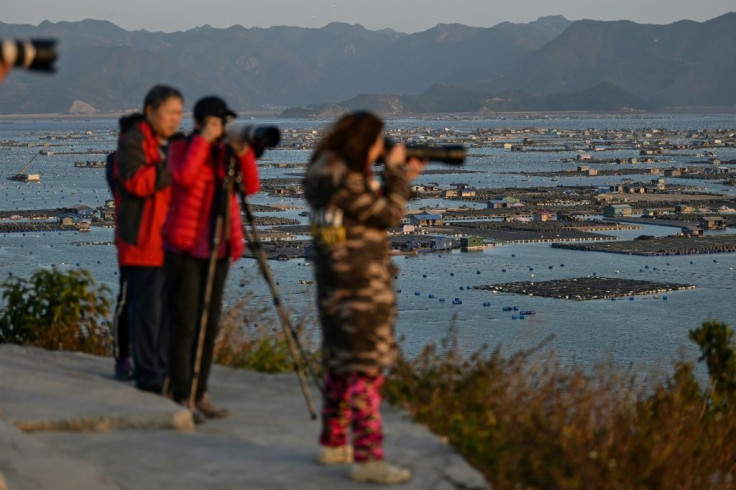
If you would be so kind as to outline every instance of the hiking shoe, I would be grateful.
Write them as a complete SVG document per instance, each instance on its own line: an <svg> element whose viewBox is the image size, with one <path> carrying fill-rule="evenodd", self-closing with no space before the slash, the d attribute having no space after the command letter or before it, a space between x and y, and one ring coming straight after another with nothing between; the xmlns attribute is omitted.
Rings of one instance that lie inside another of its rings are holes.
<svg viewBox="0 0 736 490"><path fill-rule="evenodd" d="M115 360L115 378L121 381L129 381L133 379L133 368L132 361L130 357L126 357L124 358Z"/></svg>
<svg viewBox="0 0 736 490"><path fill-rule="evenodd" d="M352 480L362 482L368 482L387 485L404 483L411 478L411 474L410 470L389 464L384 461L369 461L354 464L351 471L350 476Z"/></svg>
<svg viewBox="0 0 736 490"><path fill-rule="evenodd" d="M350 445L344 445L342 446L336 446L332 447L328 446L320 446L320 450L317 457L317 463L323 465L346 464L353 463L353 447Z"/></svg>
<svg viewBox="0 0 736 490"><path fill-rule="evenodd" d="M206 422L206 418L204 414L202 412L195 408L191 413L192 415L192 419L195 425L200 425Z"/></svg>
<svg viewBox="0 0 736 490"><path fill-rule="evenodd" d="M196 410L200 412L207 418L212 419L225 418L229 416L229 411L227 408L219 407L213 404L211 398L208 393L204 393L201 399L195 403Z"/></svg>
<svg viewBox="0 0 736 490"><path fill-rule="evenodd" d="M203 413L196 408L192 409L191 410L187 402L178 402L177 404L181 406L187 410L191 413L193 423L197 426L206 422L206 418Z"/></svg>

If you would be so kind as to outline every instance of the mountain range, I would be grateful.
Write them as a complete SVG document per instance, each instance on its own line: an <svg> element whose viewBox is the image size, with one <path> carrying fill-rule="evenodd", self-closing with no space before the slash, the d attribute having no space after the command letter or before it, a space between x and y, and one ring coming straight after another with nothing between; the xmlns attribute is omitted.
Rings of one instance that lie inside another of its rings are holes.
<svg viewBox="0 0 736 490"><path fill-rule="evenodd" d="M173 33L127 31L105 21L43 22L37 26L0 23L0 38L52 37L59 40L58 74L51 76L15 70L0 90L0 113L116 112L139 108L146 90L156 83L168 83L183 90L188 108L201 95L219 94L240 111L282 111L285 116L328 116L350 109L363 108L389 114L408 113L539 111L734 110L736 106L736 13L729 13L705 22L682 21L667 25L649 25L623 21L568 20L561 16L545 17L526 24L503 23L487 28L444 23L414 35L389 30L370 31L359 25L333 23L318 29L293 27L247 28L240 26L218 29L208 26Z"/></svg>

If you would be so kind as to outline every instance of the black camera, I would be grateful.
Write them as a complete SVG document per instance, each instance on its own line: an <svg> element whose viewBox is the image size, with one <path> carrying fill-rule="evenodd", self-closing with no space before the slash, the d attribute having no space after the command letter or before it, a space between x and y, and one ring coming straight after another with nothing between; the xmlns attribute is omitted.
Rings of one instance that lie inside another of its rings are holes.
<svg viewBox="0 0 736 490"><path fill-rule="evenodd" d="M52 73L56 71L53 65L58 56L56 49L56 39L18 39L16 40L0 40L0 59L13 66L20 67L28 70Z"/></svg>
<svg viewBox="0 0 736 490"><path fill-rule="evenodd" d="M405 145L406 151L406 158L417 158L423 160L433 161L456 166L463 165L467 152L463 145L448 145L434 146L409 143ZM384 142L385 150L389 152L395 144L393 140L385 137ZM382 162L383 158L378 161Z"/></svg>
<svg viewBox="0 0 736 490"><path fill-rule="evenodd" d="M257 157L261 156L266 148L272 148L278 145L280 141L280 130L275 126L261 126L249 124L241 121L234 120L227 123L225 127L225 132L226 138L230 141L237 141L246 143L254 149Z"/></svg>

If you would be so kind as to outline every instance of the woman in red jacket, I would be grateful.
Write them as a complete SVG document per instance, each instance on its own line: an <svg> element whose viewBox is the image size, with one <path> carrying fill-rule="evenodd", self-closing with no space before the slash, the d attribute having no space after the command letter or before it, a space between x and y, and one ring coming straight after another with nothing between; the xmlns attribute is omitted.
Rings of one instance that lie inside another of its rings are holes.
<svg viewBox="0 0 736 490"><path fill-rule="evenodd" d="M199 324L204 304L204 294L213 240L213 231L217 213L225 215L225 206L229 206L229 223L223 223L218 250L195 401L195 422L203 422L203 417L219 418L228 416L228 411L213 404L207 392L207 384L220 314L223 289L230 263L241 257L244 250L241 214L234 189L229 203L217 205L223 201L223 181L226 175L230 151L234 152L238 168L242 175L247 195L255 193L260 189L254 151L245 144L232 141L230 150L223 141L224 123L235 115L219 97L206 97L196 103L194 109L194 132L189 138L172 143L167 162L172 176L171 201L164 229L164 241L167 284L169 292L169 318L171 326L170 371L170 390L176 402L186 403L190 395Z"/></svg>

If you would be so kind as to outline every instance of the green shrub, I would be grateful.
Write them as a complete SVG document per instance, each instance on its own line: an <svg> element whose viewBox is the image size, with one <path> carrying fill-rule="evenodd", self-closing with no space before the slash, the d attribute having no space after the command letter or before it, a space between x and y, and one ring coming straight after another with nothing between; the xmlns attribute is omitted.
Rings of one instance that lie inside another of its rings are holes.
<svg viewBox="0 0 736 490"><path fill-rule="evenodd" d="M711 396L715 404L719 405L736 397L736 345L734 341L734 332L732 328L724 323L714 320L707 320L697 329L689 331L689 338L699 346L701 350L699 361L705 361L707 366L711 385Z"/></svg>
<svg viewBox="0 0 736 490"><path fill-rule="evenodd" d="M81 351L99 355L109 355L111 351L111 338L107 323L111 304L109 288L104 285L97 286L89 271L81 269L61 270L54 268L36 270L29 279L12 276L0 283L4 305L0 314L0 342L7 343L27 344L49 349Z"/></svg>

